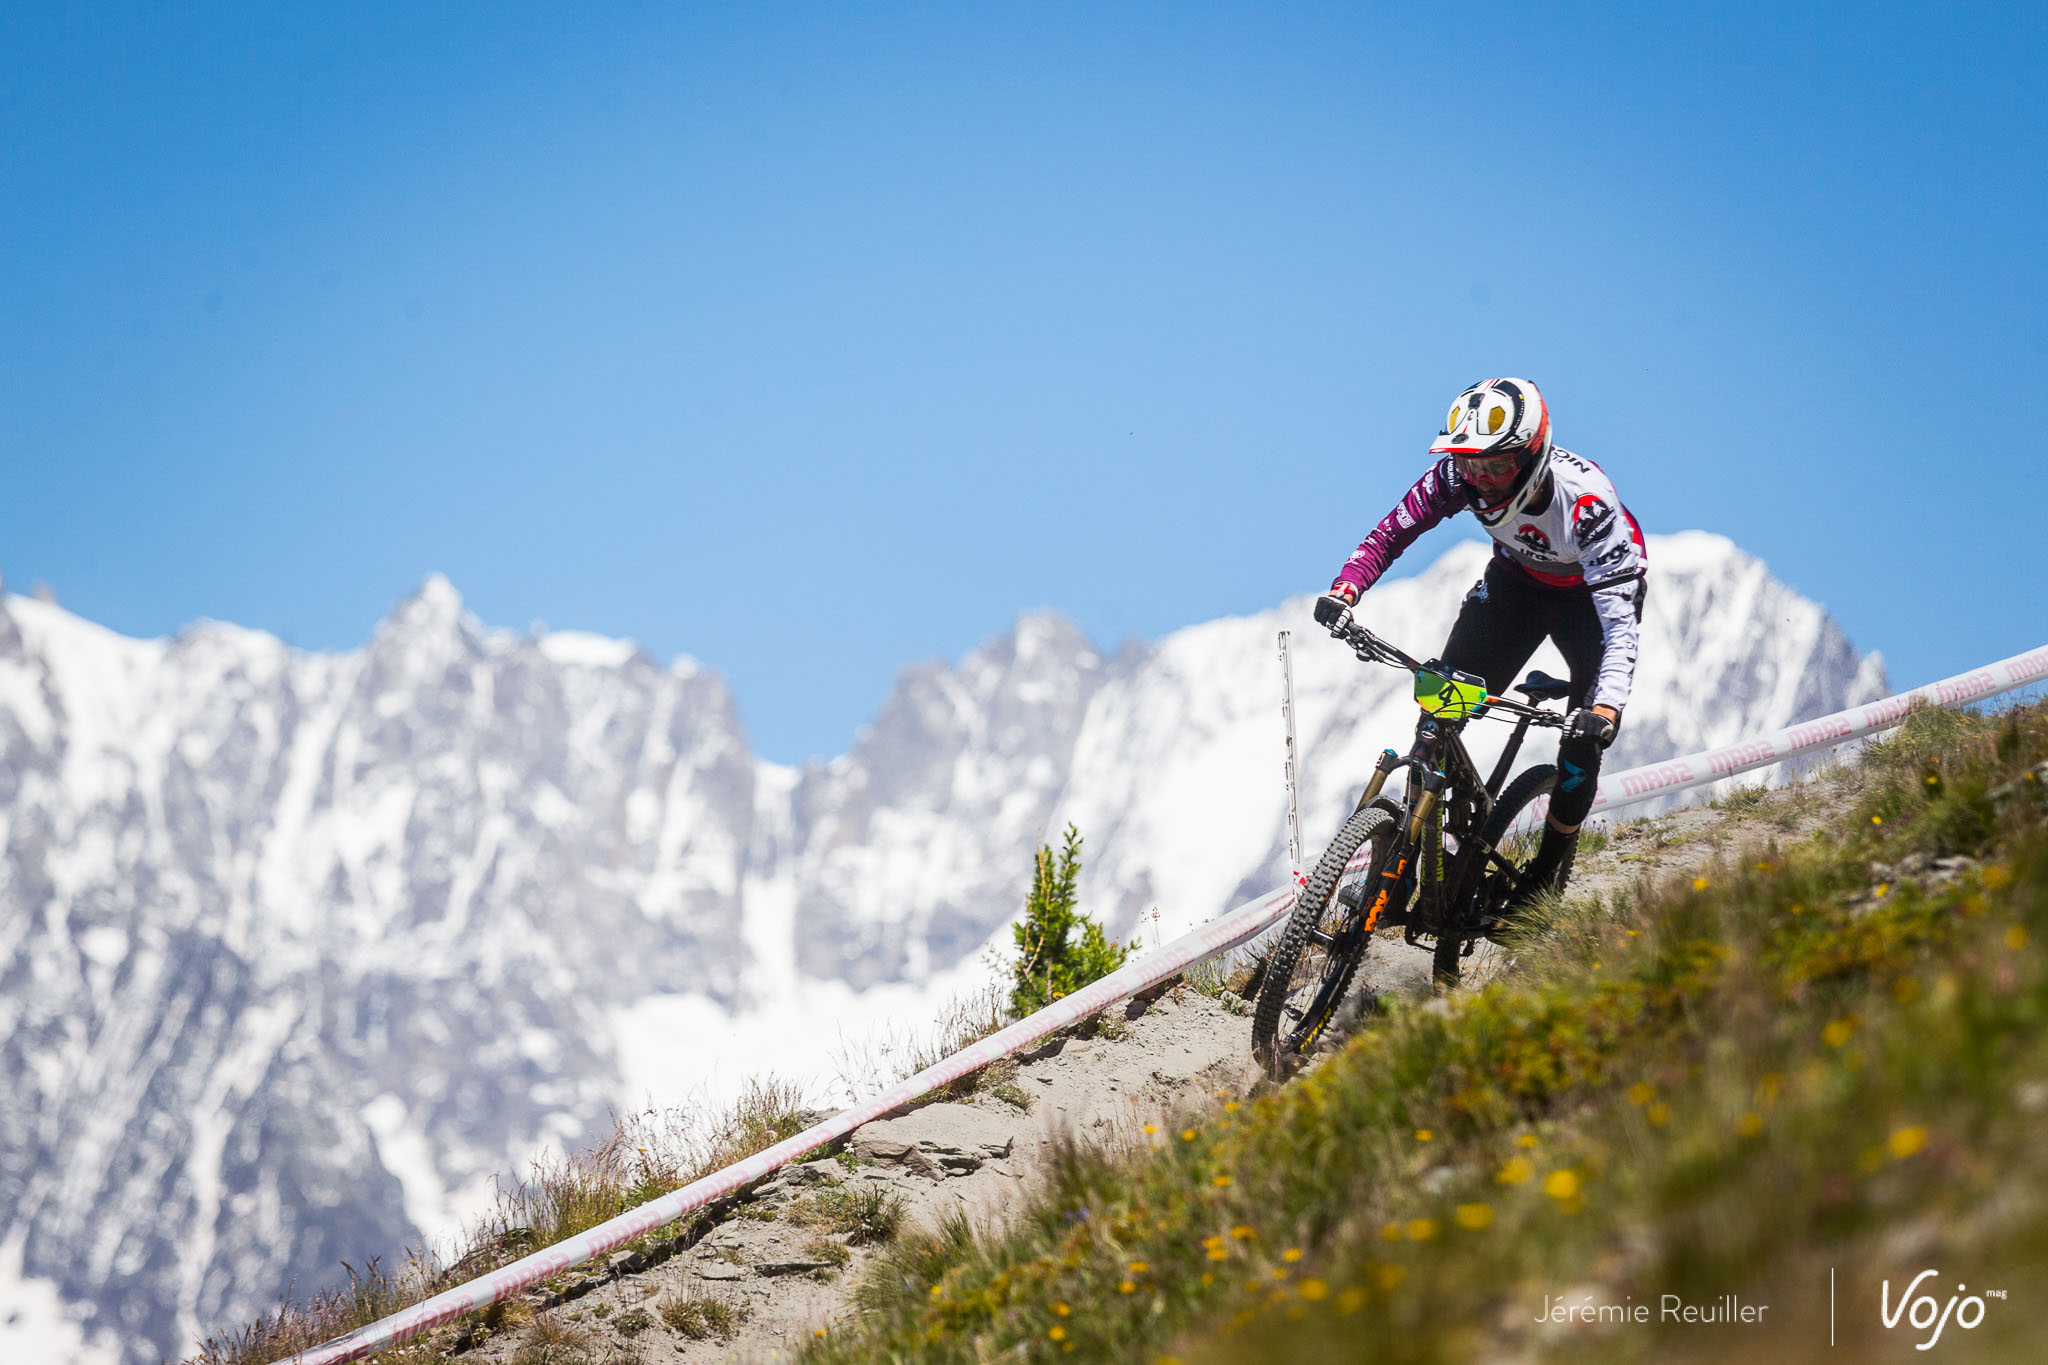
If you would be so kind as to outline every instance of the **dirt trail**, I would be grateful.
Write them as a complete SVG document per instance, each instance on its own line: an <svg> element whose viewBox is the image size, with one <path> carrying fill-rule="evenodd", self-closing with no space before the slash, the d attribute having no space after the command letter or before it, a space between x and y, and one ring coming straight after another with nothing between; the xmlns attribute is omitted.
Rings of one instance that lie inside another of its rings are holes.
<svg viewBox="0 0 2048 1365"><path fill-rule="evenodd" d="M1254 1088L1259 1079L1249 1060L1249 1013L1182 986L1144 1008L1112 1010L1115 1022L1098 1037L1053 1042L1020 1058L1014 1075L963 1100L929 1104L858 1130L845 1156L786 1168L756 1188L693 1247L648 1270L587 1271L583 1295L540 1313L540 1321L481 1343L465 1358L510 1364L547 1335L566 1331L579 1338L546 1359L698 1365L782 1361L852 1311L852 1291L882 1254L816 1222L819 1211L873 1189L900 1200L906 1226L931 1226L956 1208L979 1222L998 1220L1064 1133L1111 1145L1143 1140L1142 1127ZM1721 808L1694 807L1612 827L1605 846L1582 857L1569 894L1575 899L1597 895L1609 901L1639 879L1695 874L1728 848L1803 838L1854 799L1851 784L1817 780ZM1376 942L1361 975L1373 992L1421 998L1430 994L1430 955L1403 945L1397 932ZM666 1324L661 1307L691 1300L722 1306L734 1319L730 1334L691 1338ZM1465 966L1466 982L1478 984L1513 966L1510 954L1483 942Z"/></svg>
<svg viewBox="0 0 2048 1365"><path fill-rule="evenodd" d="M1063 1134L1109 1143L1141 1140L1143 1127L1249 1087L1249 1019L1186 987L1179 987L1128 1018L1123 1006L1111 1012L1113 1023L1096 1037L1055 1040L1021 1059L1013 1077L962 1100L928 1104L858 1130L845 1157L783 1168L688 1250L639 1273L587 1273L588 1292L539 1314L552 1328L583 1338L554 1358L653 1365L787 1360L799 1345L850 1311L852 1290L880 1254L813 1219L871 1188L901 1200L905 1225L930 1226L956 1208L979 1220L999 1216ZM670 1329L661 1307L690 1299L720 1305L738 1321L732 1336L695 1339ZM498 1336L465 1355L478 1361L511 1362L537 1339L532 1325Z"/></svg>

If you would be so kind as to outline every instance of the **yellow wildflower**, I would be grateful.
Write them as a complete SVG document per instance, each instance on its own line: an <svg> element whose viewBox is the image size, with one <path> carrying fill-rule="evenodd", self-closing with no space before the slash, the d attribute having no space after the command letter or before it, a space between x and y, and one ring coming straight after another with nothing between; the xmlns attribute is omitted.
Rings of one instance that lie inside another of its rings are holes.
<svg viewBox="0 0 2048 1365"><path fill-rule="evenodd" d="M1313 1277L1303 1281L1299 1287L1299 1291L1302 1298L1311 1301L1320 1301L1328 1295L1328 1286L1325 1280Z"/></svg>
<svg viewBox="0 0 2048 1365"><path fill-rule="evenodd" d="M1470 1230L1481 1230L1490 1226L1494 1220L1494 1215L1490 1205L1482 1202L1458 1204L1455 1214L1456 1221L1460 1226Z"/></svg>
<svg viewBox="0 0 2048 1365"><path fill-rule="evenodd" d="M1533 1163L1526 1157L1516 1156L1504 1164L1496 1176L1496 1182L1505 1185L1519 1185L1525 1183L1533 1177L1534 1173Z"/></svg>
<svg viewBox="0 0 2048 1365"><path fill-rule="evenodd" d="M1893 1158L1901 1160L1911 1157L1923 1149L1927 1136L1925 1128L1917 1125L1897 1129L1888 1137L1887 1145Z"/></svg>

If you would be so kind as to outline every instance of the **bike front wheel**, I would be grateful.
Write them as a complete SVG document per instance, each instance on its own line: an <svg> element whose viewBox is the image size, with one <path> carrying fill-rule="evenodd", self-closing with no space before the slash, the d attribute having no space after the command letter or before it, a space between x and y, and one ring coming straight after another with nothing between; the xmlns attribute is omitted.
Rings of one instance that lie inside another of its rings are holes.
<svg viewBox="0 0 2048 1365"><path fill-rule="evenodd" d="M1253 1018L1253 1051L1258 1061L1276 1080L1285 1076L1311 1050L1336 1013L1372 938L1361 912L1338 901L1335 894L1355 856L1370 843L1373 871L1394 839L1395 814L1376 803L1354 813L1320 859L1302 890L1265 968ZM1400 907L1382 906L1381 915L1396 912Z"/></svg>

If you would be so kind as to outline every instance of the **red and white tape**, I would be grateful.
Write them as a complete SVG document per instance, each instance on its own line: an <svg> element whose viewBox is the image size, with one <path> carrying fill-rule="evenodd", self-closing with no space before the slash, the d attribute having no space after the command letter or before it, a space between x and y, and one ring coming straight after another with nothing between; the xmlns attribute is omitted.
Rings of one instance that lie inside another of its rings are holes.
<svg viewBox="0 0 2048 1365"><path fill-rule="evenodd" d="M609 1251L757 1181L785 1163L827 1145L938 1086L958 1078L1183 971L1188 966L1239 945L1281 921L1291 909L1295 893L1292 887L1274 892L1199 927L1142 958L920 1072L879 1095L751 1157L488 1274L292 1358L302 1365L326 1365L360 1359L469 1313Z"/></svg>
<svg viewBox="0 0 2048 1365"><path fill-rule="evenodd" d="M1915 704L1957 707L2048 680L2048 645L1912 690L1797 724L1761 737L1601 777L1590 814L1705 785L1899 726ZM1548 811L1548 798L1539 798L1516 824L1518 828L1531 828Z"/></svg>
<svg viewBox="0 0 2048 1365"><path fill-rule="evenodd" d="M565 1240L293 1358L300 1365L332 1365L365 1357L485 1306L616 1248L757 1181L789 1161L835 1141L932 1089L961 1077L1262 933L1286 918L1297 890L1291 886L1271 893L1193 930L1149 955L959 1052L870 1099L766 1150ZM2048 646L1896 696L1806 722L1755 740L1614 774L1602 779L1592 809L1597 812L1702 785L1899 725L1917 700L1947 706L1966 704L2048 679Z"/></svg>

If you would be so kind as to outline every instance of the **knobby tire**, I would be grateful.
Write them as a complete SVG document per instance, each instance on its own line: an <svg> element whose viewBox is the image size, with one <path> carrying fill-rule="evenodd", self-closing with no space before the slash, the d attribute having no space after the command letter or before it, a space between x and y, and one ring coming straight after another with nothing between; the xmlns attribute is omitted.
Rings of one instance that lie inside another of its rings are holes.
<svg viewBox="0 0 2048 1365"><path fill-rule="evenodd" d="M1267 961L1253 1019L1253 1051L1260 1064L1276 1079L1284 1076L1301 1055L1299 1048L1289 1049L1285 1044L1305 1031L1310 1042L1334 1016L1370 942L1371 934L1361 934L1350 952L1329 958L1316 991L1324 999L1318 1020L1303 1018L1298 1027L1283 1039L1283 1015L1298 962L1311 942L1310 932L1319 928L1349 863L1359 848L1384 830L1392 831L1396 815L1377 802L1355 812L1321 857L1301 891L1275 948Z"/></svg>

